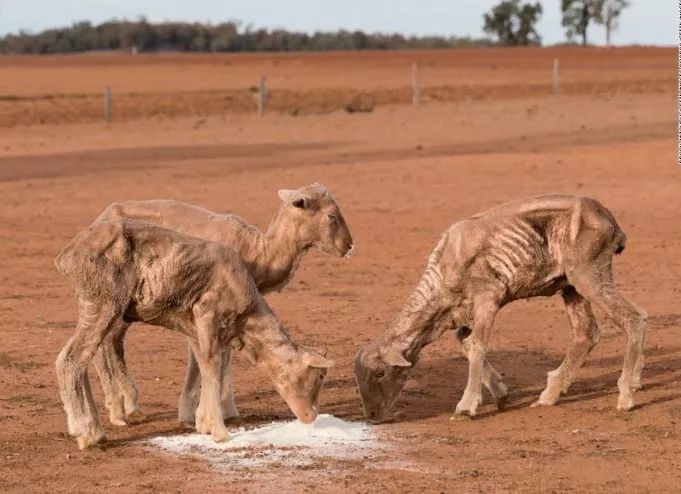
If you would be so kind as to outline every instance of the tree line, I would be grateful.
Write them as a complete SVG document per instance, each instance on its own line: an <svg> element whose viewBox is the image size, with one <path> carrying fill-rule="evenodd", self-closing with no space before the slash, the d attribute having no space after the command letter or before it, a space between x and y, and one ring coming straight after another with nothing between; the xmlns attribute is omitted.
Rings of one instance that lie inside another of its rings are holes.
<svg viewBox="0 0 681 494"><path fill-rule="evenodd" d="M208 52L293 51L367 50L408 49L428 49L479 46L492 44L491 40L462 37L424 36L405 36L401 34L366 33L359 31L318 32L310 34L279 29L253 29L249 26L243 27L237 20L215 25L177 22L151 23L141 17L138 21L115 20L96 25L86 22L79 22L69 27L46 30L36 34L25 32L0 37L0 53L13 53L45 54L101 50L134 50L142 52L169 51Z"/></svg>
<svg viewBox="0 0 681 494"><path fill-rule="evenodd" d="M536 25L543 12L541 3L522 3L518 0L503 0L483 16L485 32L489 33L497 38L499 44L512 46L519 45L541 44L541 38L536 30ZM587 32L590 24L596 23L604 26L606 33L606 45L610 45L612 31L618 27L618 20L623 10L629 6L629 0L561 0L562 25L565 29L568 40L572 41L576 38L580 38L583 45L588 43Z"/></svg>
<svg viewBox="0 0 681 494"><path fill-rule="evenodd" d="M317 32L313 34L277 29L253 29L250 25L245 27L237 20L214 25L210 24L175 22L149 23L144 17L136 21L114 20L97 25L82 21L69 27L46 30L35 34L24 31L0 37L0 53L40 54L110 50L210 52L367 50L431 49L482 46L497 44L511 46L541 44L541 39L535 27L543 12L541 3L523 3L519 0L503 0L483 16L483 27L485 32L495 37L496 41L483 38L431 36L405 36L401 34L367 33L360 31ZM605 26L607 44L622 12L629 4L629 0L561 0L562 22L569 40L580 37L582 44L586 45L589 25L595 23Z"/></svg>

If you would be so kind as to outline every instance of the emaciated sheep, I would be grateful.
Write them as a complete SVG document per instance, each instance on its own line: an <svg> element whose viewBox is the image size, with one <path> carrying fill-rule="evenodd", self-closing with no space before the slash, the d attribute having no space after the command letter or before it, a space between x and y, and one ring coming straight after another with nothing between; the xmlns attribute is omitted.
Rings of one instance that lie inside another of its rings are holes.
<svg viewBox="0 0 681 494"><path fill-rule="evenodd" d="M300 421L308 423L316 419L318 396L326 371L333 364L323 356L294 344L261 295L239 256L227 246L185 235L156 225L127 220L96 223L79 233L57 257L55 264L74 286L78 297L79 319L75 334L61 351L56 363L60 392L67 416L69 432L76 437L80 449L102 442L104 433L99 423L87 375L88 363L111 334L136 321L162 326L186 335L197 359L201 374L201 393L195 419L196 429L201 433L211 433L216 442L228 439L220 402L222 385L221 368L228 357L233 341L238 341L256 367L271 378L276 389Z"/></svg>
<svg viewBox="0 0 681 494"><path fill-rule="evenodd" d="M316 183L296 190L279 190L279 196L283 203L265 233L234 215L217 213L178 201L166 200L133 201L112 204L101 214L97 221L125 218L144 221L162 226L196 237L229 245L238 253L262 294L283 289L293 276L302 258L312 246L330 254L341 257L349 255L353 247L352 237L338 204L326 187ZM102 384L112 425L125 425L130 418L141 417L138 406L138 391L124 361L124 339L127 325L122 324L106 338L95 357L94 362ZM193 423L198 399L200 379L199 369L190 347L187 373L179 403L179 419L186 423ZM221 400L225 418L238 416L231 381L231 364L228 359L222 367L223 393Z"/></svg>
<svg viewBox="0 0 681 494"><path fill-rule="evenodd" d="M370 421L383 421L406 381L408 372L417 361L421 349L450 329L455 331L469 362L468 383L454 413L475 416L482 401L481 384L486 385L501 410L507 399L508 391L499 374L486 359L486 350L495 315L501 307L515 300L561 293L574 334L562 364L548 374L547 385L535 405L553 405L561 395L568 391L576 372L598 340L599 330L591 306L596 303L627 335L623 371L618 381L619 395L617 405L618 410L630 410L634 405L633 394L640 386L646 313L623 298L617 290L612 273L612 257L624 250L626 238L610 211L594 199L562 195L548 195L523 199L503 204L453 225L444 234L431 255L421 281L389 329L374 341L360 350L355 360L355 373L365 414Z"/></svg>

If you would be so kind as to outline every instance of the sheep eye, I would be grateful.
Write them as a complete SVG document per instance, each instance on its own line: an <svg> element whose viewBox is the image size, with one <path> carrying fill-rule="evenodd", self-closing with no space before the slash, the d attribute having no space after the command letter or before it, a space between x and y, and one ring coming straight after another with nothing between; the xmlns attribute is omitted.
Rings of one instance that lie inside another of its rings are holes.
<svg viewBox="0 0 681 494"><path fill-rule="evenodd" d="M384 377L385 376L385 372L383 370L379 370L381 371L376 372L376 378L380 379Z"/></svg>
<svg viewBox="0 0 681 494"><path fill-rule="evenodd" d="M337 216L333 214L329 214L328 217L330 219L335 221L337 218Z"/></svg>

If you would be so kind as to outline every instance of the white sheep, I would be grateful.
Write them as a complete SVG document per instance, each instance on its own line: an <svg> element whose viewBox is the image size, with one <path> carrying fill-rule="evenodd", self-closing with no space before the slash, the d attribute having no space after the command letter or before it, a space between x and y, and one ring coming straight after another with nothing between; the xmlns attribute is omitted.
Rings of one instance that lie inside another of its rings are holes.
<svg viewBox="0 0 681 494"><path fill-rule="evenodd" d="M646 312L625 300L617 290L612 273L612 257L624 250L626 238L610 211L594 199L562 195L549 195L508 202L455 224L446 231L431 255L421 281L389 329L374 341L360 350L355 360L355 373L366 417L374 422L383 420L406 381L409 369L416 363L421 349L450 329L455 330L469 361L468 382L462 398L456 406L456 414L474 416L482 400L481 383L487 387L501 410L507 399L508 391L499 374L486 359L486 351L495 315L501 307L515 300L560 293L564 301L573 333L565 358L558 368L548 373L547 385L535 405L553 405L562 394L567 392L578 370L598 340L599 329L590 304L597 304L627 335L623 371L618 381L619 395L616 408L629 411L634 405L633 394L640 387Z"/></svg>
<svg viewBox="0 0 681 494"><path fill-rule="evenodd" d="M227 246L185 235L156 225L128 220L100 221L82 231L58 255L55 264L74 286L78 297L79 317L76 332L59 354L56 364L60 393L67 416L69 433L75 436L80 449L97 444L105 439L97 414L87 375L88 363L109 337L136 321L162 326L186 335L197 359L201 374L201 396L195 415L196 429L201 433L210 433L217 442L230 438L225 425L220 401L222 394L221 369L234 340L238 341L254 364L271 378L275 387L300 421L308 423L316 418L319 393L326 371L332 362L312 351L303 349L293 343L259 292L251 276L238 255Z"/></svg>

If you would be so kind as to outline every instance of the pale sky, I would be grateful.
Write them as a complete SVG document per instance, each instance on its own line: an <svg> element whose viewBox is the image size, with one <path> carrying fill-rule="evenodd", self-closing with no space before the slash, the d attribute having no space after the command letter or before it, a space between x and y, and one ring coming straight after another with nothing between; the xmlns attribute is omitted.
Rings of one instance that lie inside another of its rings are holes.
<svg viewBox="0 0 681 494"><path fill-rule="evenodd" d="M398 32L406 34L429 34L479 37L483 35L481 16L500 0L239 0L0 0L0 35L24 29L36 32L45 28L65 26L84 19L96 23L115 18L135 19L142 14L151 22L167 20L211 22L215 23L231 19L237 19L258 27L282 27L293 30L312 32L316 30L358 29L366 31ZM678 4L669 0L632 0L631 5L621 16L619 30L613 34L613 44L677 45L678 40ZM560 0L543 0L544 13L537 29L546 44L565 41L565 34L561 26ZM605 38L602 26L594 25L589 30L590 42L598 44L603 43Z"/></svg>

